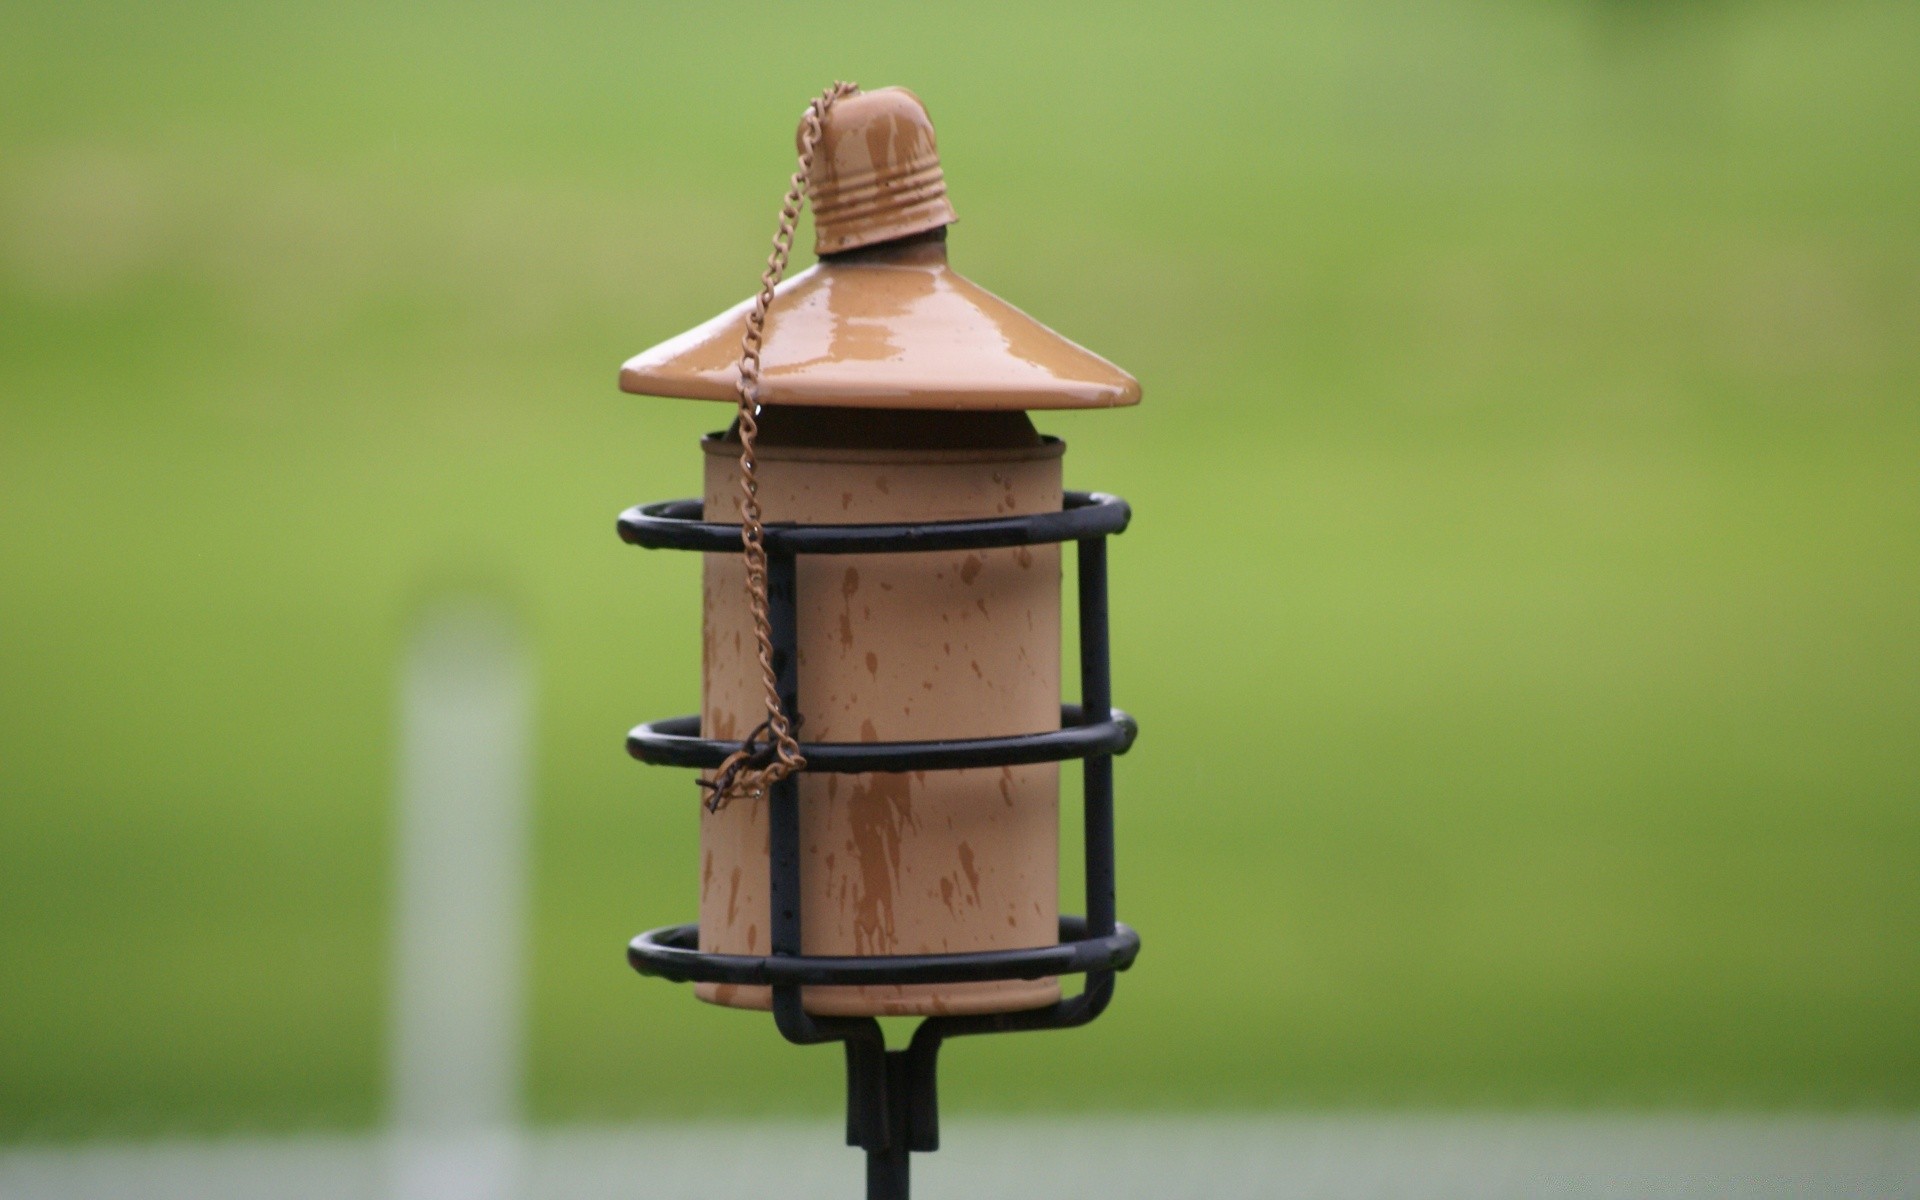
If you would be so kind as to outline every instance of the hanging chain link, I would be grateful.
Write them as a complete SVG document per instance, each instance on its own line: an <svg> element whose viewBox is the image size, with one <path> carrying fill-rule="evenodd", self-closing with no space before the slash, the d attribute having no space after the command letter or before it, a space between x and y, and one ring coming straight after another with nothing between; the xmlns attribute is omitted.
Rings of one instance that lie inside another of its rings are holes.
<svg viewBox="0 0 1920 1200"><path fill-rule="evenodd" d="M859 91L857 84L838 81L809 103L800 130L797 165L781 207L772 251L761 279L761 287L748 314L742 340L737 383L742 557L763 688L766 717L718 767L712 779L698 782L709 793L705 802L710 812L717 812L734 798L761 798L776 783L806 766L780 694L769 622L767 560L756 470L755 445L761 383L761 358L767 315L788 264L801 207L807 197L809 175L826 115L837 101Z"/></svg>

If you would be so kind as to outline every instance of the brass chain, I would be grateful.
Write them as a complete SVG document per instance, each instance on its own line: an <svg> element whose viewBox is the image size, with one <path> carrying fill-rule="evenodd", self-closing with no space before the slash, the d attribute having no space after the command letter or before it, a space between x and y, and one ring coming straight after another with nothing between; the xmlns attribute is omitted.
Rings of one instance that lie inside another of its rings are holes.
<svg viewBox="0 0 1920 1200"><path fill-rule="evenodd" d="M835 83L808 104L799 136L797 167L781 207L771 255L761 278L761 287L746 317L737 379L742 558L764 692L766 718L719 767L712 778L698 784L709 791L706 804L715 813L736 797L759 798L778 782L806 766L780 695L769 622L767 560L754 454L761 383L761 358L766 322L776 288L786 272L801 206L807 197L810 172L825 117L838 100L858 92L858 85L845 81Z"/></svg>

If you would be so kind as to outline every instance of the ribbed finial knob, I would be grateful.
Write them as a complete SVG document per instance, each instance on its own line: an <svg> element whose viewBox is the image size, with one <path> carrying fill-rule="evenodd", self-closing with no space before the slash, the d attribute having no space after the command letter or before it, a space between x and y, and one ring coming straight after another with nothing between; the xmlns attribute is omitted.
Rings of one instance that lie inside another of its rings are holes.
<svg viewBox="0 0 1920 1200"><path fill-rule="evenodd" d="M917 97L905 88L891 87L848 96L834 104L826 119L810 175L810 196L816 227L815 253L826 256L927 231L957 220L947 196L930 117Z"/></svg>

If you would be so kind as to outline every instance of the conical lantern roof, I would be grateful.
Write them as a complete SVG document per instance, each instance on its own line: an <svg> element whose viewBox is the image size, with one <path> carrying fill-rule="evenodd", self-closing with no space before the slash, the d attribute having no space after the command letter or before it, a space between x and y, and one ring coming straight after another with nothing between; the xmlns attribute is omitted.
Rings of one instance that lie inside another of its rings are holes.
<svg viewBox="0 0 1920 1200"><path fill-rule="evenodd" d="M964 410L1063 409L1132 405L1140 399L1140 384L1124 370L1067 339L950 268L944 243L926 235L953 220L925 108L905 89L891 88L848 96L829 111L810 181L816 205L818 248L830 255L778 287L763 336L761 404ZM648 395L733 402L750 299L628 361L621 372L622 390Z"/></svg>

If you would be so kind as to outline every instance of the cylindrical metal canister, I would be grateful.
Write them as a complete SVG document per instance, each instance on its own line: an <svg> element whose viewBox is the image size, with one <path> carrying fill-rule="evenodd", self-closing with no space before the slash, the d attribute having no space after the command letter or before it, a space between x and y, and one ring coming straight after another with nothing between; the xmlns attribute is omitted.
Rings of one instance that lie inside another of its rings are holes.
<svg viewBox="0 0 1920 1200"><path fill-rule="evenodd" d="M1038 732L1059 728L1060 563L1057 545L980 551L801 557L798 563L798 709L802 742L935 740ZM869 955L973 952L1055 944L1058 937L1058 767L1044 764L954 771L800 775L803 950L806 954ZM911 413L789 408L764 410L756 467L765 520L813 523L925 522L1051 511L1062 505L1061 442L1037 436L1023 413ZM762 955L770 949L766 801L737 799L702 818L700 950ZM740 738L765 719L763 693L739 555L710 554L704 568L703 735ZM807 988L804 1006L821 1015L967 1014L1039 1007L1059 999L1058 981L1051 979L946 985ZM739 442L718 434L706 439L705 508L709 521L738 521ZM767 988L701 983L700 998L735 1007L768 1008Z"/></svg>

